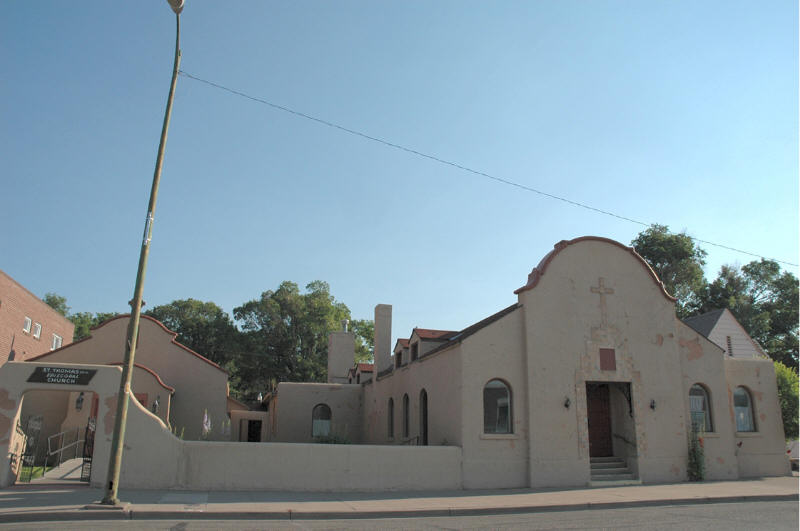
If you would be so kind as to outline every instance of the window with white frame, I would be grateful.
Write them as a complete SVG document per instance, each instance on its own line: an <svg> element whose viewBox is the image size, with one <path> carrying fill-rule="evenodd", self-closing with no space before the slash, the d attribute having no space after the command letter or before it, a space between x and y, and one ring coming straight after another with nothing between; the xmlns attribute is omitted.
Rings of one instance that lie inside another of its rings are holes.
<svg viewBox="0 0 800 531"><path fill-rule="evenodd" d="M30 333L31 332L32 322L31 318L30 318L26 316L24 319L23 327L23 331L26 333Z"/></svg>
<svg viewBox="0 0 800 531"><path fill-rule="evenodd" d="M733 397L734 405L734 410L737 432L755 432L755 428L752 404L751 396L747 389L740 386L735 389Z"/></svg>
<svg viewBox="0 0 800 531"><path fill-rule="evenodd" d="M713 427L710 409L710 402L707 390L701 384L696 384L691 387L689 395L690 403L691 420L693 429L699 432L713 432Z"/></svg>
<svg viewBox="0 0 800 531"><path fill-rule="evenodd" d="M42 325L39 323L34 323L33 326L33 330L32 334L35 339L40 339L42 329Z"/></svg>
<svg viewBox="0 0 800 531"><path fill-rule="evenodd" d="M509 387L502 381L498 379L493 379L486 384L483 390L484 420L484 433L491 434L508 434L512 433L511 400L511 392Z"/></svg>
<svg viewBox="0 0 800 531"><path fill-rule="evenodd" d="M59 349L62 345L62 337L57 334L54 333L52 337L51 350Z"/></svg>

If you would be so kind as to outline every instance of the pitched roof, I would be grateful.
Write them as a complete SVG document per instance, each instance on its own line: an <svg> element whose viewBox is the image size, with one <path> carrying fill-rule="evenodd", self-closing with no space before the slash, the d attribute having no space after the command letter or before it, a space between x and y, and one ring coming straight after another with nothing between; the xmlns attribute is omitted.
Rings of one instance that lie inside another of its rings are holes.
<svg viewBox="0 0 800 531"><path fill-rule="evenodd" d="M703 314L683 319L684 323L702 335L707 338L726 309L719 309Z"/></svg>
<svg viewBox="0 0 800 531"><path fill-rule="evenodd" d="M418 328L414 328L412 334L415 332L420 339L446 340L458 334L458 331L440 330Z"/></svg>
<svg viewBox="0 0 800 531"><path fill-rule="evenodd" d="M409 345L409 339L405 338L399 338L397 341L402 347L407 348Z"/></svg>
<svg viewBox="0 0 800 531"><path fill-rule="evenodd" d="M151 321L160 327L164 331L172 336L170 342L180 348L204 362L219 370L227 375L228 371L224 369L214 362L191 349L176 340L178 333L169 329L160 321L148 315L141 314L139 319ZM59 348L33 357L24 361L35 361L50 355L54 353L64 351L81 343L92 339L92 334L78 341L70 343ZM120 314L106 320L97 326L93 327L91 331L96 330L114 321L125 318L130 318L132 314Z"/></svg>
<svg viewBox="0 0 800 531"><path fill-rule="evenodd" d="M355 370L363 372L373 372L374 368L374 364L368 363L357 363L356 366Z"/></svg>
<svg viewBox="0 0 800 531"><path fill-rule="evenodd" d="M440 331L433 332L448 332L449 336L440 338L445 341L431 350L420 356L420 360L447 349L454 345L462 342L463 340L521 307L519 303L515 303L510 306L458 332ZM393 365L377 373L379 378L393 372L395 367ZM428 330L416 328L415 331Z"/></svg>

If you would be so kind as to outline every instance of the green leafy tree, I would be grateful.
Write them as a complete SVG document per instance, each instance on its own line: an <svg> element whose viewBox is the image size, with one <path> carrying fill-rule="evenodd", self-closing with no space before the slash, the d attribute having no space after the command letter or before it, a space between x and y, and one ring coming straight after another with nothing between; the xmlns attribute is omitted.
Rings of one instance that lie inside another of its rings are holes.
<svg viewBox="0 0 800 531"><path fill-rule="evenodd" d="M67 317L70 308L66 303L67 299L64 297L52 292L48 292L42 299L46 304L52 308L57 312L63 316Z"/></svg>
<svg viewBox="0 0 800 531"><path fill-rule="evenodd" d="M798 439L798 389L799 383L797 370L789 368L780 362L774 361L779 401L781 409L783 424L786 439Z"/></svg>
<svg viewBox="0 0 800 531"><path fill-rule="evenodd" d="M91 329L95 328L107 320L117 316L119 313L111 312L102 312L94 314L90 312L78 312L67 317L74 325L73 341L77 341L84 338L89 337Z"/></svg>
<svg viewBox="0 0 800 531"><path fill-rule="evenodd" d="M373 362L374 338L374 320L353 320L350 324L350 330L354 333L355 339L355 362Z"/></svg>
<svg viewBox="0 0 800 531"><path fill-rule="evenodd" d="M169 329L177 333L177 341L222 366L236 361L238 353L241 349L240 340L240 335L229 315L213 302L204 302L190 298L185 300L175 300L168 304L153 307L144 314L160 321Z"/></svg>
<svg viewBox="0 0 800 531"><path fill-rule="evenodd" d="M328 284L321 281L310 282L303 294L296 283L285 281L277 289L263 292L259 298L250 301L234 309L234 316L241 325L244 336L245 349L249 354L241 358L243 379L242 388L245 393L254 396L259 392L268 389L271 381L298 381L325 382L327 375L327 357L328 333L339 330L342 320L350 318L349 308L331 295Z"/></svg>
<svg viewBox="0 0 800 531"><path fill-rule="evenodd" d="M727 265L722 267L718 276L707 288L702 298L701 313L720 308L728 308L752 338L756 340L773 360L781 362L787 366L796 370L798 366L798 279L791 273L782 271L775 261L763 259L751 262L740 268Z"/></svg>
<svg viewBox="0 0 800 531"><path fill-rule="evenodd" d="M700 305L706 283L703 272L705 262L706 252L695 244L693 240L686 233L674 234L670 233L666 225L652 225L640 234L630 243L635 249L651 266L665 286L667 292L677 297L676 312L680 318L692 315Z"/></svg>

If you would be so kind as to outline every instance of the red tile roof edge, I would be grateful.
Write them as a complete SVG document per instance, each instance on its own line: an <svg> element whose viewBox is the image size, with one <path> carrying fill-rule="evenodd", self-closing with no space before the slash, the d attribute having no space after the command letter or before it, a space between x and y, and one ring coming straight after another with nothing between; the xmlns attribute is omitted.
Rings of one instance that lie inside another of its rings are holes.
<svg viewBox="0 0 800 531"><path fill-rule="evenodd" d="M159 384L166 389L172 393L176 392L174 388L164 383L158 374L153 370L145 366L138 363L134 363L134 366L142 369L154 376ZM113 362L106 365L121 366L125 363L121 362Z"/></svg>
<svg viewBox="0 0 800 531"><path fill-rule="evenodd" d="M662 294L668 301L675 302L677 299L667 293L663 283L652 268L643 257L636 252L634 248L608 238L595 236L584 236L569 240L563 240L555 244L553 250L544 256L540 262L530 273L526 285L521 287L513 292L516 294L535 288L541 278L545 273L548 266L554 257L563 250L573 244L585 241L596 241L610 244L618 247L628 252L637 259L650 275L655 284L659 287Z"/></svg>
<svg viewBox="0 0 800 531"><path fill-rule="evenodd" d="M158 320L145 314L141 314L140 318L149 320L157 324L166 332L173 335L170 342L219 370L227 375L230 373L222 368L217 364L186 346L176 341L178 333L168 329L165 325ZM92 338L91 333L89 336L78 341L69 344L57 349L36 356L24 361L33 361L42 358L69 348L82 342ZM90 330L96 330L115 320L125 318L129 318L131 314L121 314L110 318Z"/></svg>

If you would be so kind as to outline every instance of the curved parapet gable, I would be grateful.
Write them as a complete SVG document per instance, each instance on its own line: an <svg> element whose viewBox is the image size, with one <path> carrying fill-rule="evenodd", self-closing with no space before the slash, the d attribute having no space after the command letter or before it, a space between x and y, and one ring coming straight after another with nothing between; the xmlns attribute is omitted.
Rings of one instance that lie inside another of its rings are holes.
<svg viewBox="0 0 800 531"><path fill-rule="evenodd" d="M659 290L668 301L675 302L676 298L667 293L663 283L649 264L633 248L611 239L597 236L584 236L570 240L563 240L555 244L553 249L546 255L542 259L536 267L530 273L526 284L513 292L517 295L525 291L535 288L541 278L545 273L550 263L556 255L571 245L585 241L594 241L606 243L616 246L628 252L639 261L649 274L655 284L658 286Z"/></svg>

